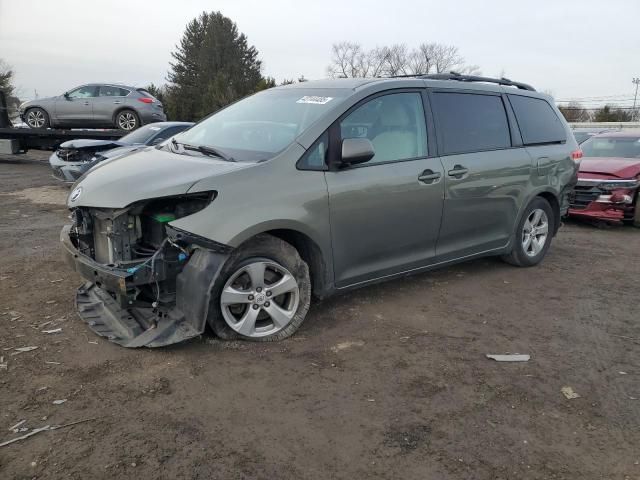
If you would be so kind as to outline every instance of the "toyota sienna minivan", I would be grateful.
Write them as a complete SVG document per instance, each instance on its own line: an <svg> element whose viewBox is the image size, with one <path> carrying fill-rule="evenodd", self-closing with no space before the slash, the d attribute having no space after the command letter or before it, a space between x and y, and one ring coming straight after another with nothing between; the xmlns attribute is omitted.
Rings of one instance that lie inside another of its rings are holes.
<svg viewBox="0 0 640 480"><path fill-rule="evenodd" d="M492 254L520 267L534 266L544 258L568 208L568 195L576 181L580 149L552 99L527 85L507 80L449 74L407 78L341 79L302 83L262 91L224 108L168 141L101 164L78 181L67 198L73 221L60 235L71 264L86 281L75 294L79 315L94 332L126 347L166 345L199 335L208 323L219 338L261 341L281 340L296 332L306 317L312 297L321 298L339 292Z"/></svg>

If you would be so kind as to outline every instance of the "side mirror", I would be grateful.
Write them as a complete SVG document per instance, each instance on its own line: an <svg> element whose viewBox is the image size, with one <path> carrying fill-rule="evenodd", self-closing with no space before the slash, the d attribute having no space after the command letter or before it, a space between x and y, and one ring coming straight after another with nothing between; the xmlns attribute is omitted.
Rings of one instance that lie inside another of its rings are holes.
<svg viewBox="0 0 640 480"><path fill-rule="evenodd" d="M63 95L64 98L68 100L70 99L69 94L69 92L64 92Z"/></svg>
<svg viewBox="0 0 640 480"><path fill-rule="evenodd" d="M167 139L160 137L156 137L151 143L151 145L157 145L162 142L166 140Z"/></svg>
<svg viewBox="0 0 640 480"><path fill-rule="evenodd" d="M341 157L341 163L344 165L350 165L364 163L374 158L375 152L373 145L369 139L365 138L350 138L342 140Z"/></svg>

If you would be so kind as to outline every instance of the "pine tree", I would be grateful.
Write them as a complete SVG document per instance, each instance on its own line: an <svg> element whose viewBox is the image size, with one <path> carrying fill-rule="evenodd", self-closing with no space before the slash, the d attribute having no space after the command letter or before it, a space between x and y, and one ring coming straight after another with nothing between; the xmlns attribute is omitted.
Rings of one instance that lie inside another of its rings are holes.
<svg viewBox="0 0 640 480"><path fill-rule="evenodd" d="M165 105L170 118L187 121L198 120L238 99L256 91L272 86L272 80L261 76L261 62L256 48L249 45L246 36L238 31L236 24L231 20L218 12L204 13L192 20L187 26L180 43L172 54L175 61L171 63L171 70L168 75L168 85Z"/></svg>

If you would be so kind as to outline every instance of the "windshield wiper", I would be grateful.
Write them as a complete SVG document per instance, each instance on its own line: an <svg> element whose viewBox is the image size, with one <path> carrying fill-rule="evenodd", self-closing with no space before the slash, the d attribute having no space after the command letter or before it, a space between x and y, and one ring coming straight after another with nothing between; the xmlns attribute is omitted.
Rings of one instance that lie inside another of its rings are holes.
<svg viewBox="0 0 640 480"><path fill-rule="evenodd" d="M229 162L235 162L234 158L213 147L208 146L204 145L192 145L178 142L174 139L172 139L173 146L177 148L178 145L181 145L184 150L197 151L206 155L217 157Z"/></svg>

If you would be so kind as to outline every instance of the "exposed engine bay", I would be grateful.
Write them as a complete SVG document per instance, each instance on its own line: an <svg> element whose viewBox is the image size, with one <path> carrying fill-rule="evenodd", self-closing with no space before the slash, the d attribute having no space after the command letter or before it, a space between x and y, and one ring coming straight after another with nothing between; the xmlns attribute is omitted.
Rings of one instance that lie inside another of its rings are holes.
<svg viewBox="0 0 640 480"><path fill-rule="evenodd" d="M57 149L56 154L59 159L71 163L83 163L92 161L95 155L99 152L119 147L123 145L121 142L115 141L109 142L105 141L97 142L88 142L66 142Z"/></svg>
<svg viewBox="0 0 640 480"><path fill-rule="evenodd" d="M72 210L73 224L62 234L68 236L66 248L70 251L75 269L88 281L78 292L77 299L79 314L97 333L125 346L159 346L174 342L176 333L171 325L188 327L189 315L197 317L195 324L180 333L186 338L200 334L204 327L207 306L193 304L189 296L197 290L189 282L190 275L198 279L199 285L210 285L202 282L209 274L213 275L218 268L211 268L211 263L221 263L225 247L171 227L169 222L192 214L206 207L215 197L212 191L138 202L124 209L110 209L79 207ZM158 328L163 321L165 330L169 327L171 340ZM206 292L198 292L200 298L207 298ZM179 299L179 292L181 288L185 294ZM208 271L203 275L204 264ZM179 278L185 269L188 273ZM158 341L158 335L165 335Z"/></svg>

